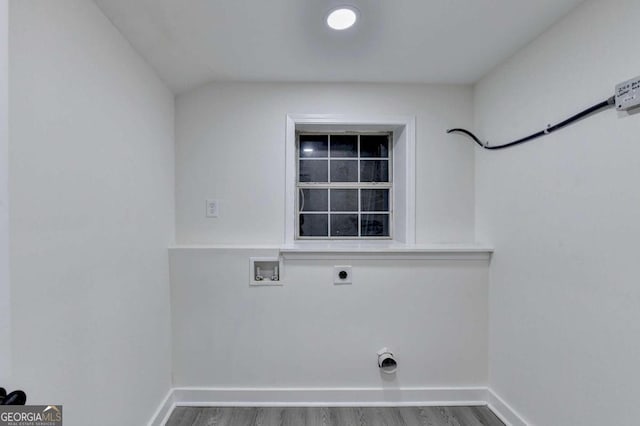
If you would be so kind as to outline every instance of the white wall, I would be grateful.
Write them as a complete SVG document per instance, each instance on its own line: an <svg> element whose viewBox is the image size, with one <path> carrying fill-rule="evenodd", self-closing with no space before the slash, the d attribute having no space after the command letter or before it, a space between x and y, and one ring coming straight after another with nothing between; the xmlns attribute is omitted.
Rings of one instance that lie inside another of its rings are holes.
<svg viewBox="0 0 640 426"><path fill-rule="evenodd" d="M477 152L477 238L492 242L496 248L491 271L490 304L490 385L535 425L636 425L640 414L637 385L640 381L640 287L637 273L640 206L640 116L622 118L610 110L539 141L502 152ZM475 96L476 130L494 143L522 136L612 95L615 84L640 74L640 58L637 49L640 3L636 0L589 0L477 85Z"/></svg>
<svg viewBox="0 0 640 426"><path fill-rule="evenodd" d="M410 387L487 385L487 263L435 263L423 261L357 261L347 258L330 261L286 261L286 282L283 288L248 288L248 257L265 254L257 249L177 249L171 253L174 377L176 386L345 388L350 387ZM472 122L472 90L465 86L296 84L211 84L177 97L176 199L177 237L179 243L253 244L282 244L284 236L285 154L285 119L287 113L315 113L359 115L411 115L417 117L416 190L417 217L416 236L418 242L471 242L474 235L473 147L446 137L446 128ZM375 365L375 352L387 344L403 359L396 381L384 382ZM334 286L331 276L335 264L351 264L354 268L354 286ZM204 217L205 198L220 199L220 218L210 220ZM321 359L323 350L336 351L342 364L326 366Z"/></svg>
<svg viewBox="0 0 640 426"><path fill-rule="evenodd" d="M179 243L282 243L284 238L285 138L285 117L287 113L316 113L362 115L412 115L417 117L416 190L416 241L420 243L433 242L468 242L473 240L474 228L473 148L447 137L444 130L455 125L463 125L472 121L472 88L463 86L397 85L278 84L209 84L177 98L176 144L176 197L177 239ZM220 217L215 220L204 218L205 198L218 198L220 202Z"/></svg>
<svg viewBox="0 0 640 426"><path fill-rule="evenodd" d="M167 246L173 241L173 218L174 119L173 96L90 0L16 0L10 3L10 95L11 131L10 157L13 374L9 387L25 389L31 403L64 403L65 425L139 425L146 422L170 387L170 333Z"/></svg>
<svg viewBox="0 0 640 426"><path fill-rule="evenodd" d="M8 57L8 0L0 0L0 382L4 383L8 379L10 370L10 352L11 347L10 340L10 295L9 272L9 239L8 206L9 199L8 192L8 138L9 134L8 101L8 72L9 68Z"/></svg>
<svg viewBox="0 0 640 426"><path fill-rule="evenodd" d="M249 256L277 256L277 251L241 249L175 249L171 251L173 341L173 366L175 385L232 388L390 388L487 386L488 263L484 261L369 260L338 259L330 260L284 260L283 287L249 287ZM382 377L376 365L376 351L387 345L397 356L399 367L396 378ZM333 285L333 265L353 266L353 285Z"/></svg>

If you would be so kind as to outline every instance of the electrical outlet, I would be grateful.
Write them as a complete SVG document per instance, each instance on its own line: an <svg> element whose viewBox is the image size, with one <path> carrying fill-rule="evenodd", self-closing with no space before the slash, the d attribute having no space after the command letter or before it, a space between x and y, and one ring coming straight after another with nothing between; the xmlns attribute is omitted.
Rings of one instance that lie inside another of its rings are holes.
<svg viewBox="0 0 640 426"><path fill-rule="evenodd" d="M217 218L219 215L219 204L218 200L212 199L207 199L206 202L206 217L209 218Z"/></svg>
<svg viewBox="0 0 640 426"><path fill-rule="evenodd" d="M615 91L615 97L616 107L618 111L628 111L640 107L640 76L617 85Z"/></svg>
<svg viewBox="0 0 640 426"><path fill-rule="evenodd" d="M352 266L334 266L334 283L339 285L344 284L352 284Z"/></svg>

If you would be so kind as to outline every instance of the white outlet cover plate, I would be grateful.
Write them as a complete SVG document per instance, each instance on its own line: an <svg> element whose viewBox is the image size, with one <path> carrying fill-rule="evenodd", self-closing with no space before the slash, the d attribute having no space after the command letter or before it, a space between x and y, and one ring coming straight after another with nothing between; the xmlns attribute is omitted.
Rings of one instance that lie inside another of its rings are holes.
<svg viewBox="0 0 640 426"><path fill-rule="evenodd" d="M207 199L206 202L206 217L209 218L217 218L219 215L219 204L218 200L214 199Z"/></svg>
<svg viewBox="0 0 640 426"><path fill-rule="evenodd" d="M338 266L334 266L334 284L340 285L345 284L352 284L352 267L350 266L342 266L336 265ZM348 275L345 279L341 279L339 275L341 271L345 271Z"/></svg>

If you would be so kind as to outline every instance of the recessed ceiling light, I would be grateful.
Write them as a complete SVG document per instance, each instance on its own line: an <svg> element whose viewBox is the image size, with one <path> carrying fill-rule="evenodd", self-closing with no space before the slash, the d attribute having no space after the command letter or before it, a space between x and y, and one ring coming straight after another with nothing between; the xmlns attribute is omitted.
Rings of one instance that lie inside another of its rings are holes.
<svg viewBox="0 0 640 426"><path fill-rule="evenodd" d="M335 30L343 30L352 27L355 23L357 19L357 14L354 8L347 7L341 7L331 11L327 17L327 25L331 28Z"/></svg>

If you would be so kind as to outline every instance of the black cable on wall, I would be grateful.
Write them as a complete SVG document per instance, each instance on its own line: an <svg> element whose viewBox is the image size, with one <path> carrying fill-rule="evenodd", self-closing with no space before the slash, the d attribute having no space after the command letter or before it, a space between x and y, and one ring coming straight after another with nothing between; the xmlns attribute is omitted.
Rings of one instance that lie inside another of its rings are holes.
<svg viewBox="0 0 640 426"><path fill-rule="evenodd" d="M481 147L488 150L497 150L511 147L531 141L561 129L588 116L612 107L615 103L615 95L606 100L590 107L555 125L549 125L546 129L514 141L499 145L490 145L487 143L481 141L478 137L468 130L461 128L455 128L446 130L448 134L455 133L459 133L467 136L473 140Z"/></svg>

